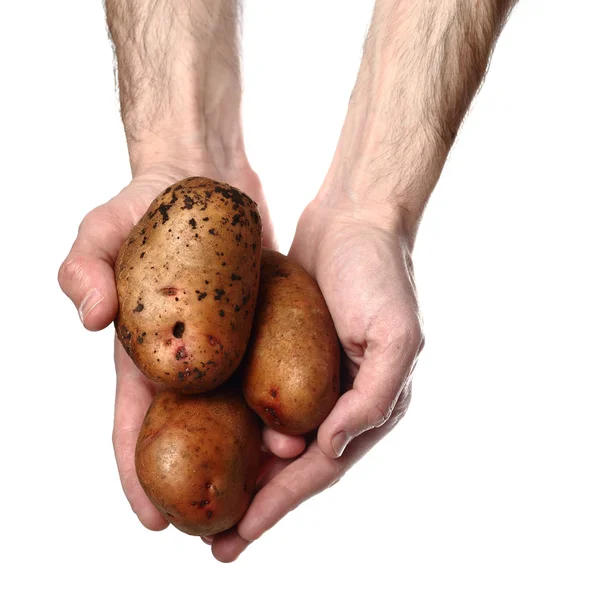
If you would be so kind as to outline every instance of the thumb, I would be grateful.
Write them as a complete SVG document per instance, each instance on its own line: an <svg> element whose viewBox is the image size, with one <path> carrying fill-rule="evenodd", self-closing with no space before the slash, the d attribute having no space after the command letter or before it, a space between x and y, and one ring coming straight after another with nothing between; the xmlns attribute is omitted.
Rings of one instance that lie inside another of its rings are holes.
<svg viewBox="0 0 600 600"><path fill-rule="evenodd" d="M122 227L107 215L104 207L100 207L87 215L80 226L78 235L69 254L59 269L58 278L59 284L64 293L72 300L77 309L83 325L89 330L96 331L104 328L112 322L116 316L118 305L114 273L114 263L118 250L128 231L128 227Z"/></svg>
<svg viewBox="0 0 600 600"><path fill-rule="evenodd" d="M333 458L339 457L352 439L366 431L380 426L387 422L390 418L415 366L418 354L423 345L420 327L416 322L415 327L405 328L403 332L395 334L392 343L387 341L384 348L376 342L367 345L363 360L353 384L353 388L341 396L330 414L320 427L318 433L318 443L321 450L326 456Z"/></svg>
<svg viewBox="0 0 600 600"><path fill-rule="evenodd" d="M71 252L59 270L59 283L62 290L74 303L84 326L91 331L96 331L104 328L114 320L117 310L117 301L113 269L108 263L92 255L79 255Z"/></svg>

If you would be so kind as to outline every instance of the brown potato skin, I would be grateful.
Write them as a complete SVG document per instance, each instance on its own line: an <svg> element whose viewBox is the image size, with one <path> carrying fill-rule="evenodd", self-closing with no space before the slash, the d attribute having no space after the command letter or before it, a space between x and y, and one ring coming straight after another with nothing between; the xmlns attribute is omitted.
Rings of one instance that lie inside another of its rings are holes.
<svg viewBox="0 0 600 600"><path fill-rule="evenodd" d="M259 293L253 331L244 362L243 389L246 401L268 426L280 432L292 435L305 434L317 428L325 419L338 399L340 351L338 339L331 316L317 283L299 264L278 252L263 249Z"/></svg>
<svg viewBox="0 0 600 600"><path fill-rule="evenodd" d="M242 518L254 494L261 456L261 433L260 422L244 401L240 390L228 385L207 394L193 396L161 391L148 411L139 434L135 456L136 469L140 483L151 501L166 519L181 531L191 535L212 535L229 529Z"/></svg>
<svg viewBox="0 0 600 600"><path fill-rule="evenodd" d="M189 393L205 392L215 388L228 379L239 365L249 339L258 289L262 228L256 204L242 192L226 184L195 176L173 184L156 198L123 245L118 256L115 269L119 308L115 324L118 338L139 369L160 388Z"/></svg>

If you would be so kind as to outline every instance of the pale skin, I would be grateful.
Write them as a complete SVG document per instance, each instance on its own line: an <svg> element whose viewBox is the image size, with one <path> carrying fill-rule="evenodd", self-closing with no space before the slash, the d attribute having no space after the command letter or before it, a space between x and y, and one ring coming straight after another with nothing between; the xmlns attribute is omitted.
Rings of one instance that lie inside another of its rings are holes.
<svg viewBox="0 0 600 600"><path fill-rule="evenodd" d="M411 255L424 207L437 181L466 110L482 80L497 36L516 0L377 0L358 76L334 158L321 189L301 215L290 253L317 279L331 313L344 350L345 391L311 443L265 429L262 437L271 457L260 480L260 488L242 521L233 529L207 540L216 559L229 563L300 503L337 482L346 471L398 423L410 404L412 372L424 342L414 282ZM133 181L115 197L85 216L74 244L59 273L61 287L77 307L84 326L93 331L109 326L116 315L117 303L113 269L119 247L155 196L170 184L186 176L201 175L228 182L249 194L259 205L263 217L265 246L275 246L275 238L259 179L250 166L244 148L240 114L241 98L238 25L239 7L236 0L106 0L107 16L116 51L122 111ZM116 342L115 355L117 382L113 444L124 492L143 525L155 531L168 525L144 494L136 477L133 458L137 434L155 391Z"/></svg>

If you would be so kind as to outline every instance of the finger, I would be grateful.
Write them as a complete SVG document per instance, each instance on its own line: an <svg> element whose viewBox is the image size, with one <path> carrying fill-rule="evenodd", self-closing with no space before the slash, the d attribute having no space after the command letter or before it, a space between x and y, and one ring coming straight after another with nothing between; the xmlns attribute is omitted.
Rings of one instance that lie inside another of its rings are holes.
<svg viewBox="0 0 600 600"><path fill-rule="evenodd" d="M301 457L288 463L278 462L272 472L263 479L262 483L264 487L257 493L247 512L238 525L237 530L240 537L248 542L256 540L289 512L294 509L305 500L325 489L340 478L345 466L345 461L328 458L322 454L316 443L311 445Z"/></svg>
<svg viewBox="0 0 600 600"><path fill-rule="evenodd" d="M168 523L149 500L139 482L135 467L135 449L140 428L148 408L152 402L153 392L151 385L135 366L118 341L115 338L115 362L117 374L117 387L113 439L114 450L122 486L129 503L143 525L149 529L158 531L167 527Z"/></svg>
<svg viewBox="0 0 600 600"><path fill-rule="evenodd" d="M214 537L215 536L200 536L202 541L206 544L208 545L212 545Z"/></svg>
<svg viewBox="0 0 600 600"><path fill-rule="evenodd" d="M257 491L266 486L271 481L285 468L292 463L294 459L282 459L272 455L268 462L264 464L256 483L256 491Z"/></svg>
<svg viewBox="0 0 600 600"><path fill-rule="evenodd" d="M239 534L237 527L212 537L212 543L213 547L213 556L222 562L231 562L239 557L240 554L246 549L250 542ZM257 481L257 488L259 489L265 486L281 473L292 461L288 460L283 460L270 454L270 458L264 464L260 475Z"/></svg>
<svg viewBox="0 0 600 600"><path fill-rule="evenodd" d="M363 362L354 381L352 389L342 395L318 431L318 443L323 453L332 458L339 457L352 439L366 431L381 426L389 419L415 365L418 354L422 346L422 336L419 322L415 316L414 322L406 326L399 332L393 332L393 340L389 340L389 332L374 339L386 339L385 347L376 342L367 343Z"/></svg>
<svg viewBox="0 0 600 600"><path fill-rule="evenodd" d="M221 562L228 563L235 561L239 556L248 546L250 542L242 538L235 527L225 532L217 535L214 539L212 545L212 552L214 557Z"/></svg>
<svg viewBox="0 0 600 600"><path fill-rule="evenodd" d="M277 460L261 481L261 488L254 498L248 510L237 527L237 534L242 541L236 541L235 550L239 554L242 544L253 542L275 525L286 515L306 500L338 482L347 470L361 458L396 425L404 413L410 401L410 384L403 391L391 418L381 427L365 433L350 443L342 458L333 459L324 455L315 441L300 458L292 461Z"/></svg>
<svg viewBox="0 0 600 600"><path fill-rule="evenodd" d="M131 218L121 213L112 204L106 204L94 210L85 217L79 229L78 235L69 254L59 269L58 279L61 289L75 304L82 322L86 328L93 331L102 329L114 320L118 306L114 274L114 263L120 247L127 236L132 226Z"/></svg>
<svg viewBox="0 0 600 600"><path fill-rule="evenodd" d="M78 311L80 319L85 327L93 332L104 328L114 320L117 310L117 301L113 269L111 265L92 255L82 255L72 251L62 265L59 271L59 281L61 289L74 303Z"/></svg>
<svg viewBox="0 0 600 600"><path fill-rule="evenodd" d="M276 431L266 426L263 430L263 444L271 453L280 458L284 459L293 458L300 455L305 449L306 445L306 441L304 437L300 436L290 436Z"/></svg>

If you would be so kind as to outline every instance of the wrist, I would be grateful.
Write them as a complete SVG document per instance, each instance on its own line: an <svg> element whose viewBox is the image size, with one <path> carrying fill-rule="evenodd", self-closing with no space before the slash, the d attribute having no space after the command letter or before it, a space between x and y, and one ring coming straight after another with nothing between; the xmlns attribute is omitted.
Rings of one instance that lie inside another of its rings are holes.
<svg viewBox="0 0 600 600"><path fill-rule="evenodd" d="M420 216L401 205L369 198L350 197L341 186L330 189L326 194L322 189L307 208L314 222L319 222L319 233L324 233L332 227L339 225L372 230L404 240L411 248L416 238Z"/></svg>
<svg viewBox="0 0 600 600"><path fill-rule="evenodd" d="M380 1L376 2L372 23L364 47L363 59L333 163L319 196L332 206L360 214L364 218L386 222L414 238L427 201L437 182L461 121L484 74L493 42L513 1L499 2L458 3L454 0L437 3Z"/></svg>
<svg viewBox="0 0 600 600"><path fill-rule="evenodd" d="M218 120L208 123L203 119L197 118L178 124L166 125L157 131L149 131L138 134L135 138L128 136L128 150L132 174L135 178L166 167L174 170L194 172L200 167L210 166L213 170L227 173L248 168L248 161L246 156L240 124L235 126L235 119L230 120L225 127L221 127Z"/></svg>
<svg viewBox="0 0 600 600"><path fill-rule="evenodd" d="M372 95L359 93L353 96L332 163L319 194L322 203L335 209L351 213L363 220L414 239L426 203L438 180L448 153L448 146L425 123L417 129L403 129L390 122L389 111L384 108L389 102Z"/></svg>
<svg viewBox="0 0 600 600"><path fill-rule="evenodd" d="M344 150L344 144L340 140L340 145L323 185L317 196L317 203L336 213L341 213L359 222L372 225L403 237L414 243L420 221L430 195L438 180L446 157L433 148L422 147L415 156L406 157L406 162L388 170L377 166L377 153L370 149L355 145L350 151Z"/></svg>
<svg viewBox="0 0 600 600"><path fill-rule="evenodd" d="M201 176L227 183L242 190L260 205L263 212L263 226L265 230L269 228L268 214L264 205L260 181L248 162L243 148L236 151L201 142L190 143L179 139L157 140L151 144L145 144L136 149L140 158L138 163L132 162L132 184L136 190L146 190L142 197L152 199L160 192L176 182L189 177Z"/></svg>

